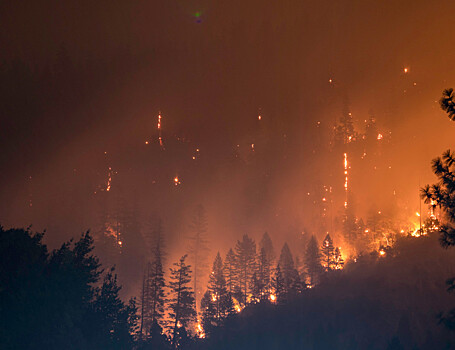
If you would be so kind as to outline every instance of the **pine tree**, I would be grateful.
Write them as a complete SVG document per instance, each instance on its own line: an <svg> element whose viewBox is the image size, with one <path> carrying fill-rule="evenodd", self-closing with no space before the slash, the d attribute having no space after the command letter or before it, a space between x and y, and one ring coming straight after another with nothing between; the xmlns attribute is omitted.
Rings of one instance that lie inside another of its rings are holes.
<svg viewBox="0 0 455 350"><path fill-rule="evenodd" d="M258 258L257 267L257 271L253 276L253 293L254 299L259 300L267 300L270 294L271 274L271 263L268 257L264 248L261 248Z"/></svg>
<svg viewBox="0 0 455 350"><path fill-rule="evenodd" d="M270 237L267 232L265 232L260 242L259 246L260 250L264 249L265 256L267 259L270 266L272 265L275 260L275 253L274 249L273 244Z"/></svg>
<svg viewBox="0 0 455 350"><path fill-rule="evenodd" d="M224 274L224 268L220 254L218 253L214 261L211 274L210 273L208 287L201 303L203 318L204 329L210 333L210 329L214 326L219 326L226 317L233 312L233 305L231 297L227 289Z"/></svg>
<svg viewBox="0 0 455 350"><path fill-rule="evenodd" d="M238 280L236 274L236 266L235 255L232 249L230 249L227 254L225 260L224 264L224 268L228 293L233 294L236 286L237 286L238 282Z"/></svg>
<svg viewBox="0 0 455 350"><path fill-rule="evenodd" d="M326 271L331 271L333 267L334 263L334 250L333 241L329 234L327 234L323 242L321 249L324 267Z"/></svg>
<svg viewBox="0 0 455 350"><path fill-rule="evenodd" d="M151 327L155 322L159 325L163 318L164 314L165 292L165 284L163 266L165 244L162 229L161 221L158 219L156 226L149 239L148 239L150 247L150 257L147 263L143 279L141 302L141 320L140 335L145 334L150 334Z"/></svg>
<svg viewBox="0 0 455 350"><path fill-rule="evenodd" d="M179 346L179 342L183 327L184 330L190 322L195 321L197 314L195 308L195 303L194 294L189 285L191 281L191 273L190 266L185 263L187 256L186 254L180 258L179 262L172 264L176 267L170 269L170 280L169 285L171 292L171 297L169 307L170 308L169 317L172 321L172 345L175 349Z"/></svg>
<svg viewBox="0 0 455 350"><path fill-rule="evenodd" d="M305 263L307 274L309 277L311 286L314 286L319 280L320 275L322 271L321 261L321 257L318 244L316 238L312 235L307 245L305 257Z"/></svg>
<svg viewBox="0 0 455 350"><path fill-rule="evenodd" d="M288 245L285 243L282 248L278 264L282 276L283 284L283 291L286 298L294 296L300 291L300 280L298 272L295 268L293 257Z"/></svg>
<svg viewBox="0 0 455 350"><path fill-rule="evenodd" d="M280 267L279 265L278 265L275 270L274 275L272 278L272 286L273 294L271 294L270 299L273 302L281 302L285 299L285 295L284 282Z"/></svg>
<svg viewBox="0 0 455 350"><path fill-rule="evenodd" d="M239 301L243 306L246 306L251 289L251 280L256 269L256 245L253 239L250 238L245 234L242 239L242 241L238 241L235 248L236 264L236 273L238 277L240 290L242 295Z"/></svg>
<svg viewBox="0 0 455 350"><path fill-rule="evenodd" d="M339 270L343 268L344 266L344 260L341 254L341 252L339 248L338 247L335 249L334 256L334 269Z"/></svg>
<svg viewBox="0 0 455 350"><path fill-rule="evenodd" d="M203 206L199 205L196 209L190 226L191 232L189 248L189 256L194 266L193 285L196 301L200 293L200 277L204 275L208 269L208 263L207 259L209 251L207 233L208 227L206 214ZM197 308L197 300L196 302L196 310Z"/></svg>

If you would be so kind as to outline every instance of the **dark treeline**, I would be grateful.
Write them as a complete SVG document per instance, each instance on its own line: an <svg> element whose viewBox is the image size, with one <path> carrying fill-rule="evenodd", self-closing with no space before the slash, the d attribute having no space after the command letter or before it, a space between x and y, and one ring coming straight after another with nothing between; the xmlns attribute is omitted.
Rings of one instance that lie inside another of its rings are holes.
<svg viewBox="0 0 455 350"><path fill-rule="evenodd" d="M329 242L314 246L314 239L308 241L306 250L314 250L320 261L311 281L309 271L317 265L307 260L298 267L286 243L276 259L270 239L266 233L259 243L259 252L248 258L255 250L255 242L245 234L223 260L218 252L215 257L199 315L202 324L198 324L193 290L192 271L185 255L174 264L166 278L159 259L164 255L162 238L155 241L156 254L146 267L142 293L138 301L122 302L118 295L119 290L114 269L103 270L92 252L93 242L89 234L83 235L80 240L63 244L59 249L49 252L42 242L42 235L19 229L9 230L1 229L0 234L0 305L1 309L0 344L2 349L194 349L414 349L449 349L455 345L455 335L451 330L450 308L455 305L452 295L445 292L444 281L455 274L453 263L455 251L440 249L437 232L419 238L407 237L401 239L382 257L376 252L364 255L346 263L344 269L335 269L335 252L331 257L332 264L324 265L322 252Z"/></svg>

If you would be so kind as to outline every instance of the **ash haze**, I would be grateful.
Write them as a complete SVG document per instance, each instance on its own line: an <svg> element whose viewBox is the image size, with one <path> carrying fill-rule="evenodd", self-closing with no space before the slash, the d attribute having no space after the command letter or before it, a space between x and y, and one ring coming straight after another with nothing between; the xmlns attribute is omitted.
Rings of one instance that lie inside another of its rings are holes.
<svg viewBox="0 0 455 350"><path fill-rule="evenodd" d="M442 90L455 86L453 18L455 3L444 1L238 1L171 0L161 1L38 1L6 1L0 4L0 150L0 225L6 228L31 226L33 231L46 231L44 242L52 249L90 229L95 239L95 250L105 266L116 265L124 297L139 296L147 253L147 236L160 221L166 245L165 271L184 254L190 252L195 212L204 207L207 227L207 266L211 266L218 250L222 257L247 233L258 245L265 231L272 237L277 255L286 241L294 256L304 259L304 251L312 234L321 243L329 232L346 261L365 251L366 247L351 243L344 232L343 218L350 214L365 232L376 231L375 222L385 222L394 233L414 232L420 220L416 212L426 219L430 214L420 200L419 188L436 180L430 161L452 146L455 126L439 106ZM135 225L130 235L118 228L125 214ZM196 299L198 309L209 275L204 272ZM120 248L110 249L105 236L114 237ZM354 127L346 131L344 122Z"/></svg>

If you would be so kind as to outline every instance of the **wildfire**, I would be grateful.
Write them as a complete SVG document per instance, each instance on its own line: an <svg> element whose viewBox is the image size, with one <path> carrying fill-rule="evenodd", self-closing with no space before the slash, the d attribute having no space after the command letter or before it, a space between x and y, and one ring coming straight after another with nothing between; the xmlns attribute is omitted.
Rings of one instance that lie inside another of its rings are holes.
<svg viewBox="0 0 455 350"><path fill-rule="evenodd" d="M112 169L113 168L109 167L108 174L108 179L106 189L106 191L110 191L111 187L112 177Z"/></svg>
<svg viewBox="0 0 455 350"><path fill-rule="evenodd" d="M272 294L270 294L270 301L274 303L275 303L277 298L276 299L276 295Z"/></svg>
<svg viewBox="0 0 455 350"><path fill-rule="evenodd" d="M161 149L164 150L164 144L162 136L162 128L161 121L162 119L161 112L159 112L158 117L157 127L158 131L158 139Z"/></svg>
<svg viewBox="0 0 455 350"><path fill-rule="evenodd" d="M377 140L382 140L383 138L383 136L380 132L377 137Z"/></svg>
<svg viewBox="0 0 455 350"><path fill-rule="evenodd" d="M345 200L344 207L347 208L348 203L347 199L348 191L348 158L347 153L344 153L344 169L345 181L344 185L345 193Z"/></svg>
<svg viewBox="0 0 455 350"><path fill-rule="evenodd" d="M174 185L177 186L181 184L180 180L179 179L178 175L174 177Z"/></svg>
<svg viewBox="0 0 455 350"><path fill-rule="evenodd" d="M196 325L196 334L198 338L205 338L205 336L206 336L203 328L200 322L200 320L199 319Z"/></svg>

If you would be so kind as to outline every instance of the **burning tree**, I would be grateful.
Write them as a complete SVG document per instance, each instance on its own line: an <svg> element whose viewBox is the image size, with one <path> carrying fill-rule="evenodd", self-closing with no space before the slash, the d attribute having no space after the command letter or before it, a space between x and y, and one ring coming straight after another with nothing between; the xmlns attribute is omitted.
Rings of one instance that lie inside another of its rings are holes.
<svg viewBox="0 0 455 350"><path fill-rule="evenodd" d="M321 249L323 261L325 266L324 266L326 271L328 271L332 270L334 263L334 257L335 253L334 250L333 241L329 234L327 234L323 242Z"/></svg>
<svg viewBox="0 0 455 350"><path fill-rule="evenodd" d="M207 290L201 302L204 329L206 332L210 332L210 328L219 326L222 322L234 309L231 297L227 289L226 282L224 275L224 269L221 257L218 252L213 264L212 271L209 277L209 281Z"/></svg>
<svg viewBox="0 0 455 350"><path fill-rule="evenodd" d="M189 285L191 281L191 273L190 266L185 263L187 256L186 254L180 258L179 262L172 264L176 267L170 269L170 280L169 285L172 295L169 306L170 309L169 316L172 321L172 345L175 349L178 347L180 338L182 338L182 335L186 335L186 328L189 323L195 321L197 315L195 307L195 303L194 294Z"/></svg>

